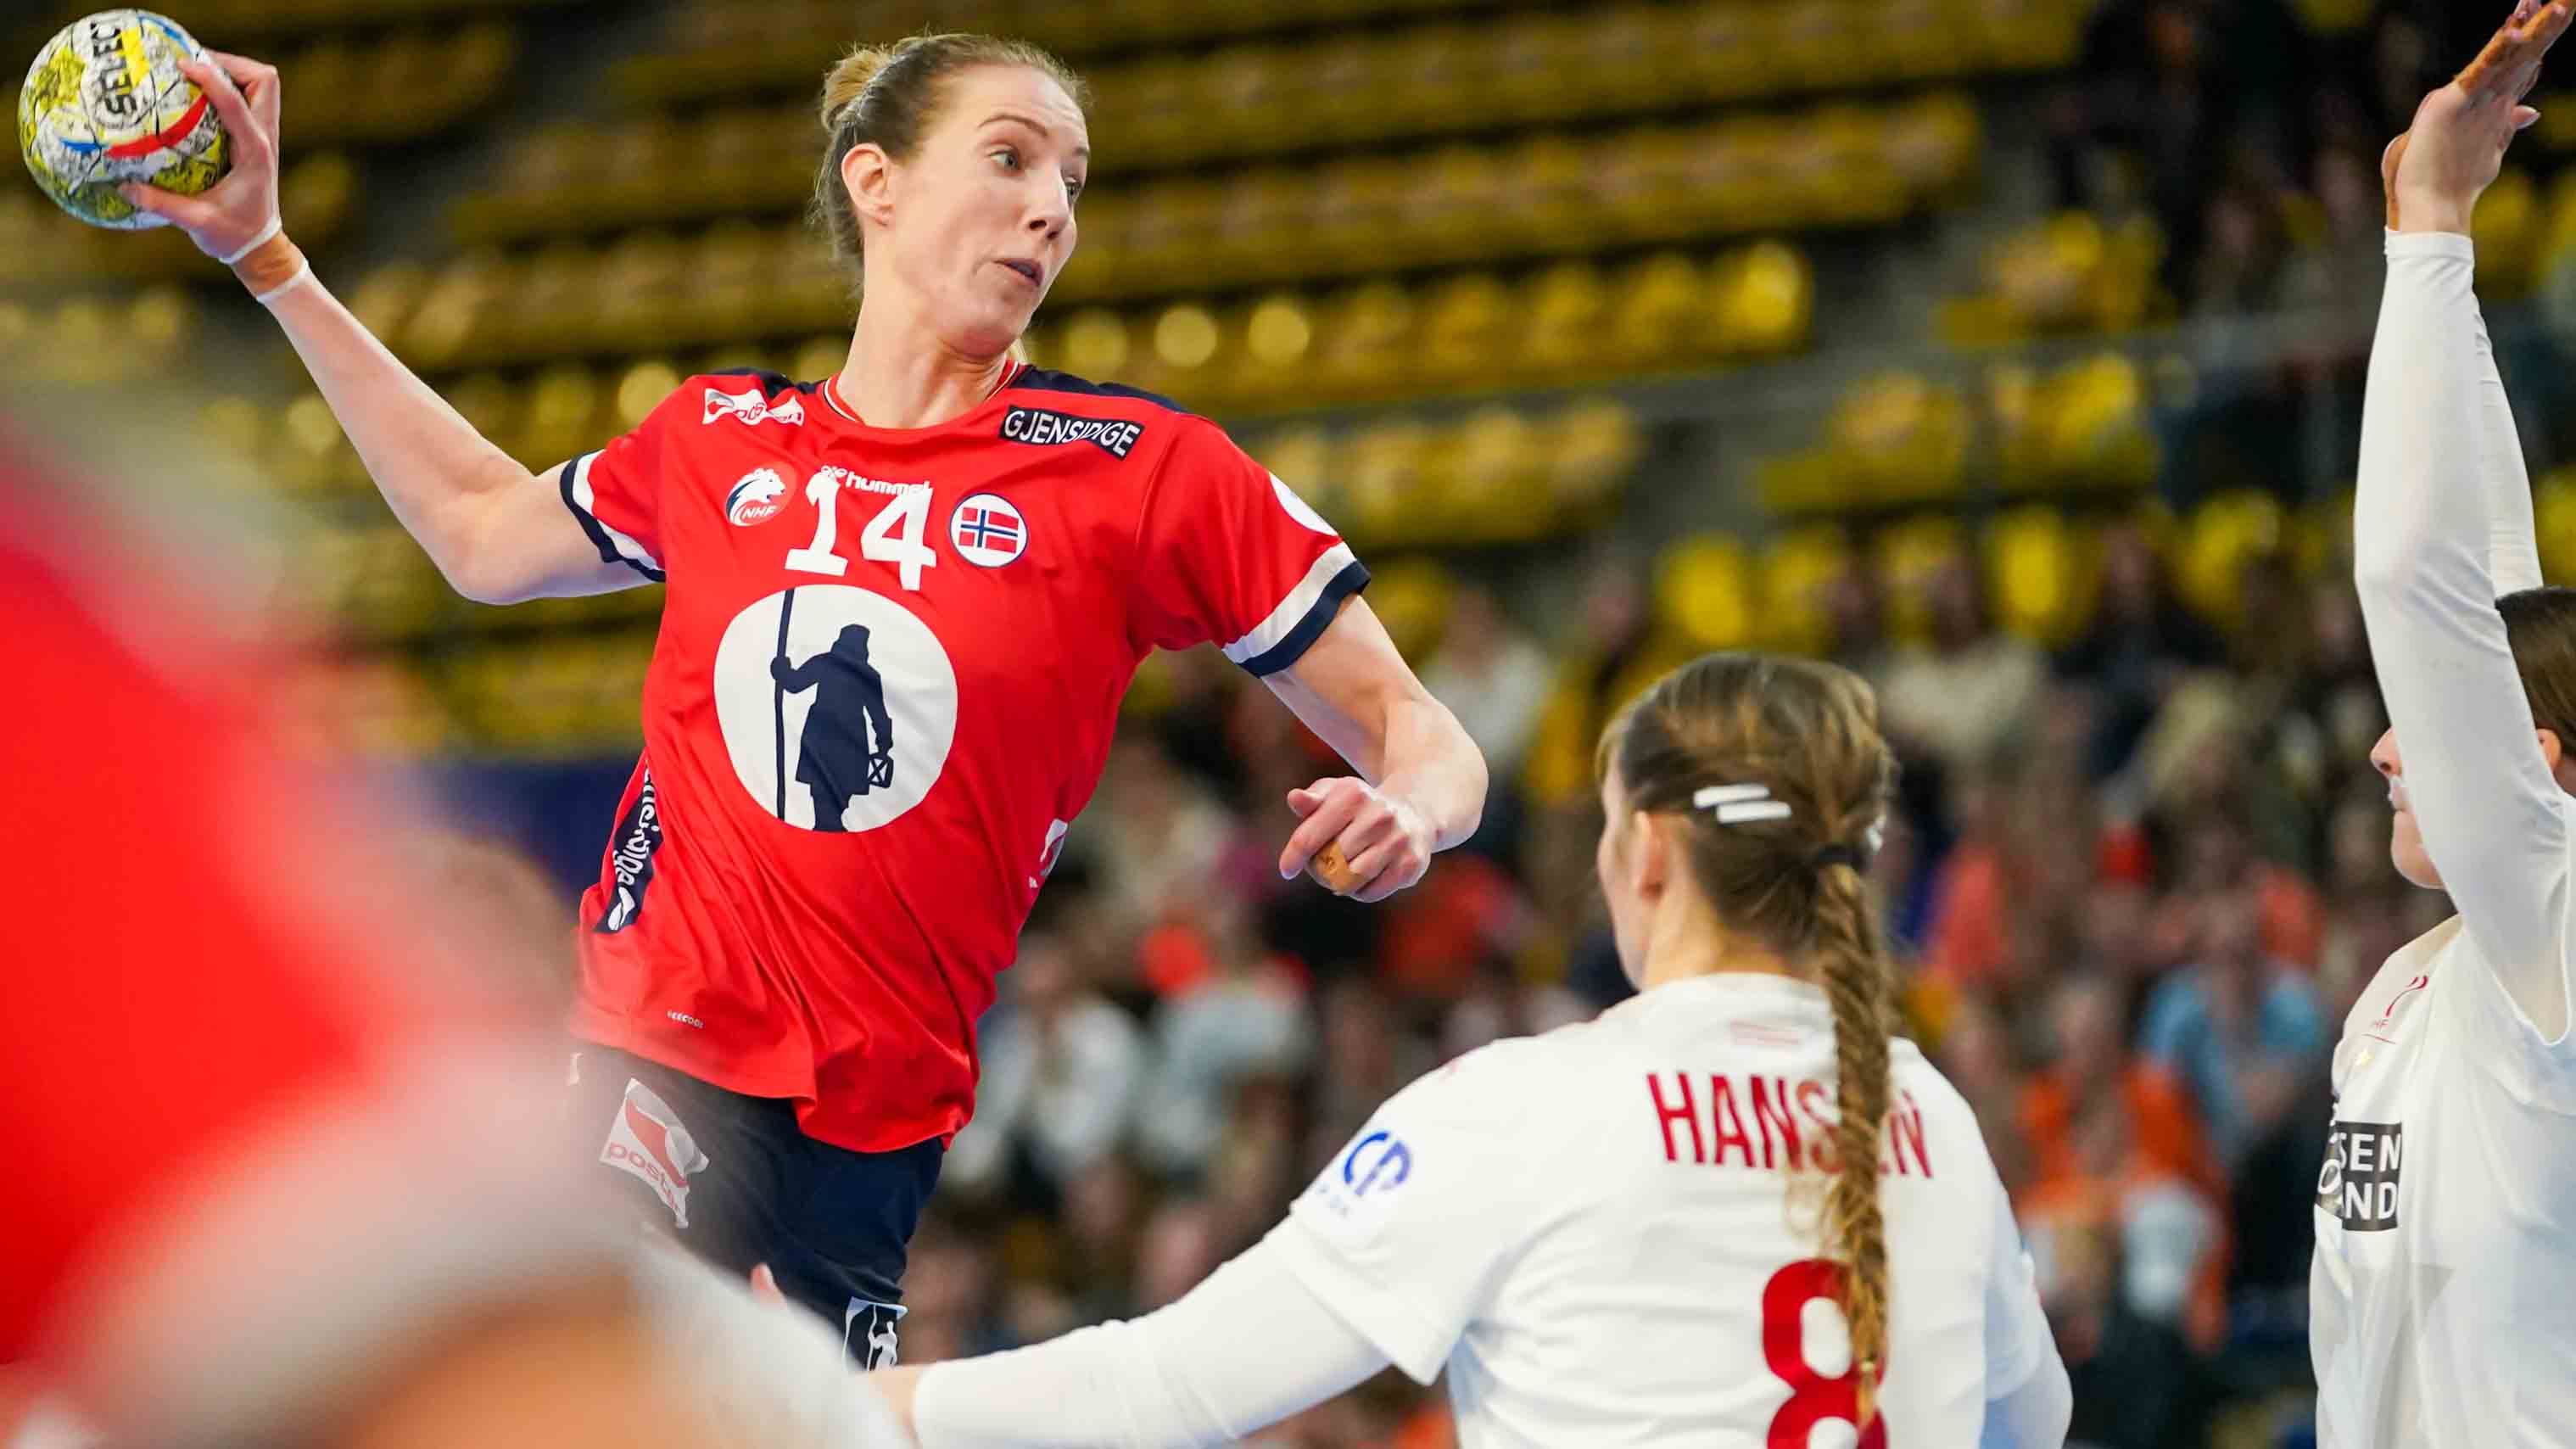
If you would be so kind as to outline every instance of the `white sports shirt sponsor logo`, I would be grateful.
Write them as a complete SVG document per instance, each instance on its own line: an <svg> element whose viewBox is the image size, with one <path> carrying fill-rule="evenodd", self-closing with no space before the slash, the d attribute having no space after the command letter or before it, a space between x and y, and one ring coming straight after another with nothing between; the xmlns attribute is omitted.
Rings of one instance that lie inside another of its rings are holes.
<svg viewBox="0 0 2576 1449"><path fill-rule="evenodd" d="M1095 418L1040 408L1012 407L1005 414L998 431L1005 440L1038 446L1049 446L1088 442L1121 459L1127 458L1141 436L1143 425L1130 420Z"/></svg>
<svg viewBox="0 0 2576 1449"><path fill-rule="evenodd" d="M790 397L773 406L758 389L731 394L710 386L705 393L705 409L702 422L711 425L720 418L730 415L747 424L755 425L765 421L775 421L791 425L801 425L805 419L802 399Z"/></svg>

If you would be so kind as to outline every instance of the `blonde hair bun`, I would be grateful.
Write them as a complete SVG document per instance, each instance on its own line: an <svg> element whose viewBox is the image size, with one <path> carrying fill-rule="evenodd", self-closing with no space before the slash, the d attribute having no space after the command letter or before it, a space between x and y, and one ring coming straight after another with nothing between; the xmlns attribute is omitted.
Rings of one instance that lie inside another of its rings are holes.
<svg viewBox="0 0 2576 1449"><path fill-rule="evenodd" d="M869 85L898 55L899 46L864 46L856 49L833 66L826 76L819 108L819 120L826 133L835 131L844 117L844 112L859 101Z"/></svg>

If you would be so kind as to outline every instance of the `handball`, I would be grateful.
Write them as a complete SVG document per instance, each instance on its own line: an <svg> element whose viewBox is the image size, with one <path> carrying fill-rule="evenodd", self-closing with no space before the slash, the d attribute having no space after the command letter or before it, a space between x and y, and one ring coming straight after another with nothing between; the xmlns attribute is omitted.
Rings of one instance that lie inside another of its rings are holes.
<svg viewBox="0 0 2576 1449"><path fill-rule="evenodd" d="M146 10L116 9L92 14L65 27L38 53L19 98L18 125L24 159L41 189L73 216L96 227L139 229L166 224L128 201L117 188L140 181L174 193L194 195L211 188L229 169L227 138L207 96L177 69L182 58L204 59L201 47L178 24Z"/></svg>

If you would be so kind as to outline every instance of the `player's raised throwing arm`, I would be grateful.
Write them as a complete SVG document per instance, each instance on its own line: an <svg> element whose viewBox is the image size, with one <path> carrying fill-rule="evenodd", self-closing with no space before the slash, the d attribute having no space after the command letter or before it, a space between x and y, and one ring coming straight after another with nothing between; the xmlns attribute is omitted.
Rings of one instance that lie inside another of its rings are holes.
<svg viewBox="0 0 2576 1449"><path fill-rule="evenodd" d="M554 481L532 473L487 440L400 361L313 277L301 254L283 233L278 200L279 78L272 66L210 51L208 65L184 60L180 68L209 95L236 148L234 171L201 197L181 196L140 185L125 188L129 201L185 230L201 250L227 264L275 315L391 508L459 593L498 604L539 596L600 593L642 582L648 576L623 561L609 562L558 496Z"/></svg>
<svg viewBox="0 0 2576 1449"><path fill-rule="evenodd" d="M2428 97L2386 160L2392 222L2386 290L2368 378L2355 517L2356 581L2394 737L2386 768L2471 936L2526 1016L2551 1037L2567 1022L2560 924L2566 869L2566 795L2553 775L2561 746L2554 731L2538 733L2498 598L2538 584L2526 474L2476 298L2469 217L2513 136L2537 116L2519 103L2536 77L2541 56L2569 22L2565 0L2545 6L2526 1L2476 66Z"/></svg>

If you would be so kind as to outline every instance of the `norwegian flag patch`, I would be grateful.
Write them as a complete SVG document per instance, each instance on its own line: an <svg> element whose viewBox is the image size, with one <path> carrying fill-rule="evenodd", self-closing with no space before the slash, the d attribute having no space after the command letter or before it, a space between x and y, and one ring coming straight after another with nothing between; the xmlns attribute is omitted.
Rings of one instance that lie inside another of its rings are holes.
<svg viewBox="0 0 2576 1449"><path fill-rule="evenodd" d="M1028 539L1028 528L1020 511L1007 500L989 493L978 493L963 500L953 512L950 527L952 546L967 562L986 568L1001 567L1017 559L1025 550Z"/></svg>

